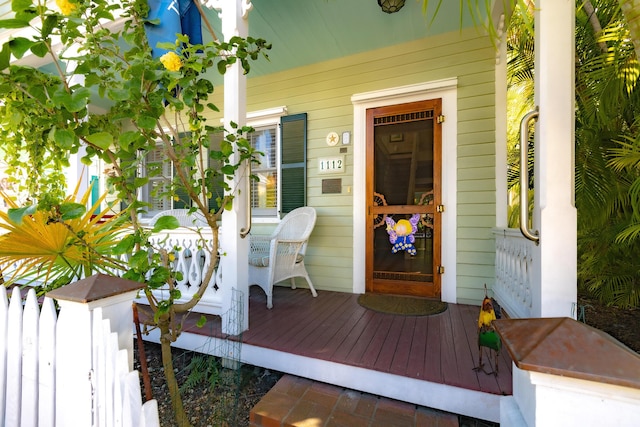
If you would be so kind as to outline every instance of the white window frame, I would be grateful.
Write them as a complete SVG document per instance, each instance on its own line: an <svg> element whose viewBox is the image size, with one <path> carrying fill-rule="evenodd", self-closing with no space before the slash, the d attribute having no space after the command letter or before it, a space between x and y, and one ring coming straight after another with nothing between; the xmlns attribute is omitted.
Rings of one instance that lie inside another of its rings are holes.
<svg viewBox="0 0 640 427"><path fill-rule="evenodd" d="M168 178L165 174L164 168L169 164L163 161L163 174L158 176L150 177L148 175L148 152L143 159L140 172L140 176L149 178L149 181L139 190L140 192L139 196L141 200L152 205L153 205L152 200L151 187L152 181L168 181L170 184L173 179L173 167L169 168ZM142 215L142 218L150 218L163 210L153 210L151 206L150 206L147 213ZM156 141L156 146L154 149L162 150L162 141ZM170 205L169 209L173 209L173 201L167 197Z"/></svg>
<svg viewBox="0 0 640 427"><path fill-rule="evenodd" d="M281 210L281 152L281 128L280 123L282 117L287 115L287 106L280 106L274 108L256 111L247 113L247 125L257 130L261 128L271 127L275 127L275 140L277 180L276 185L276 190L277 203L274 215L262 216L252 215L252 223L274 223L279 222L279 213Z"/></svg>
<svg viewBox="0 0 640 427"><path fill-rule="evenodd" d="M280 141L281 137L281 118L287 115L287 106L280 106L273 108L255 111L247 113L247 126L257 129L269 127L273 127L275 132L276 167L277 175L276 190L277 203L275 213L272 215L253 216L253 223L273 223L279 221L279 213L281 209L281 145ZM149 183L140 189L140 199L151 204L150 183L155 177L150 179ZM139 176L147 176L147 160L145 156ZM148 213L142 216L149 219L159 212L149 209ZM173 180L173 167L171 167L167 179ZM173 207L173 200L169 200L172 207ZM163 144L159 140L156 144Z"/></svg>

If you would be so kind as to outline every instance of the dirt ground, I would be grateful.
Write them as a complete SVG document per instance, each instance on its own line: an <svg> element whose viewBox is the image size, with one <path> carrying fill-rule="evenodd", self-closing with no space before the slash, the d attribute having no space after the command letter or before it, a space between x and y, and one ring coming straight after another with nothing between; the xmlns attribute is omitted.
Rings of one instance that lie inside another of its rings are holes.
<svg viewBox="0 0 640 427"><path fill-rule="evenodd" d="M182 395L185 408L191 425L198 427L242 427L249 426L249 414L251 409L276 383L283 374L245 364L238 370L224 369L219 364L219 359L173 348L174 369L179 383L183 389ZM144 349L150 376L152 397L158 401L160 422L162 427L177 427L173 415L170 396L166 384L162 366L160 345L144 341ZM135 356L134 369L141 371L137 342L134 342ZM144 380L142 382L143 390L143 402L145 399ZM209 387L211 379L215 382L215 387ZM200 362L194 365L194 359Z"/></svg>
<svg viewBox="0 0 640 427"><path fill-rule="evenodd" d="M622 309L615 307L606 307L600 304L595 300L585 297L579 297L578 301L579 305L584 307L584 318L585 323L596 328L608 333L634 351L640 354L640 309Z"/></svg>

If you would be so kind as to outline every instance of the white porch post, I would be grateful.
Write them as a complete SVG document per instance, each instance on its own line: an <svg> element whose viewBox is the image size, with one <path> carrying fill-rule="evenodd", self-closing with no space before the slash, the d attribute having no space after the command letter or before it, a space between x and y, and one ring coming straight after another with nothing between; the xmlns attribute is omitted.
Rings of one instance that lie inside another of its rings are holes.
<svg viewBox="0 0 640 427"><path fill-rule="evenodd" d="M239 169L230 185L232 189L236 189L236 196L233 202L233 210L223 212L222 221L220 246L223 255L220 262L223 298L223 305L222 328L225 333L236 334L248 328L248 305L249 301L248 272L248 238L240 238L240 229L245 228L249 209L246 196L248 189L247 169L243 166ZM239 61L228 68L224 76L224 125L226 129L230 129L230 123L234 122L242 127L246 122L246 78ZM249 0L218 0L207 3L219 10L222 21L222 30L225 41L229 41L231 37L236 36L246 37L248 33L248 13L252 6ZM232 299L232 287L242 292L243 317L239 318L231 317ZM242 329L237 330L238 322L242 322Z"/></svg>
<svg viewBox="0 0 640 427"><path fill-rule="evenodd" d="M540 233L540 245L535 247L532 292L532 317L545 317L572 316L577 297L577 215L574 203L574 50L575 2L571 0L538 0L536 4L535 21L536 70L535 77L536 104L539 108L539 118L536 131L534 226Z"/></svg>

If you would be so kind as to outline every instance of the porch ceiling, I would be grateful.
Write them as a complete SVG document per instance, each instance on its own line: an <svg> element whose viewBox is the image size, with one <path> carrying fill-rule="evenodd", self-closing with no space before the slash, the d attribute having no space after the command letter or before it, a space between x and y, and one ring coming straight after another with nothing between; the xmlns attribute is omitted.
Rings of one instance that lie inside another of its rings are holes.
<svg viewBox="0 0 640 427"><path fill-rule="evenodd" d="M249 14L249 36L263 38L274 45L269 53L270 61L260 61L252 66L251 76L263 75L349 55L461 29L460 1L444 1L440 7L437 18L432 21L437 1L432 1L426 15L422 11L423 0L408 0L399 12L391 14L383 13L376 0L252 0L253 9ZM209 9L208 14L218 37L222 38L220 19L215 11ZM473 22L465 5L462 20L462 27L472 26Z"/></svg>

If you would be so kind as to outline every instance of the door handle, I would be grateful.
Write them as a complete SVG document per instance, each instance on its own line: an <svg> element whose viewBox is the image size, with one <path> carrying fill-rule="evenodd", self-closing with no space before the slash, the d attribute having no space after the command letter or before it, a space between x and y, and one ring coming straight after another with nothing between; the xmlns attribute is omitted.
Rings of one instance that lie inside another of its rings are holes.
<svg viewBox="0 0 640 427"><path fill-rule="evenodd" d="M520 231L525 238L534 242L538 245L540 240L538 231L531 231L528 227L528 183L529 179L528 170L528 152L529 130L529 123L533 120L537 121L539 114L539 110L537 106L534 110L526 114L521 121L520 128Z"/></svg>

